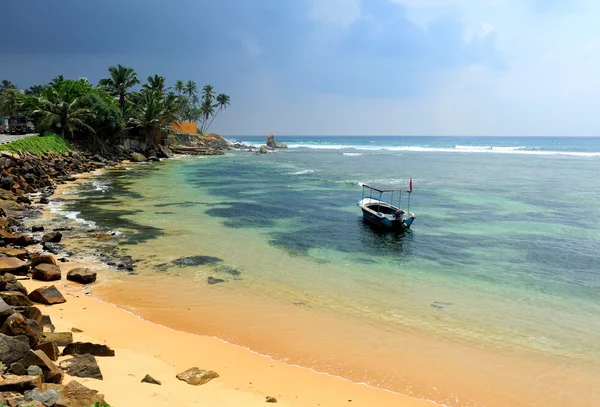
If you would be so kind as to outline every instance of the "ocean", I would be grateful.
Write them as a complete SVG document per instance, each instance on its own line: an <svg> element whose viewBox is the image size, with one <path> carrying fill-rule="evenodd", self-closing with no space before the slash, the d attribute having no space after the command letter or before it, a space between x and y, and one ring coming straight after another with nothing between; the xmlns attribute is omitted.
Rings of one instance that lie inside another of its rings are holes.
<svg viewBox="0 0 600 407"><path fill-rule="evenodd" d="M73 228L65 247L76 257L106 261L106 254L129 256L137 262L136 276L113 269L112 287L128 285L153 296L152 302L119 296L121 304L144 316L181 329L216 336L272 357L365 384L429 399L448 406L553 405L600 406L600 394L593 382L600 369L600 138L402 137L276 137L289 147L263 156L239 150L217 157L185 157L150 165L130 165L105 172L69 188L60 200L51 203L54 224ZM409 210L417 216L411 229L403 233L380 232L364 222L357 204L364 183L407 185L414 180ZM178 308L197 307L202 318L167 317L164 311L175 303ZM228 137L252 145L264 144L265 137ZM90 243L90 233L115 233L104 240ZM164 292L170 284L180 290L176 300ZM106 299L116 298L115 290L105 283ZM208 276L224 281L208 286Z"/></svg>

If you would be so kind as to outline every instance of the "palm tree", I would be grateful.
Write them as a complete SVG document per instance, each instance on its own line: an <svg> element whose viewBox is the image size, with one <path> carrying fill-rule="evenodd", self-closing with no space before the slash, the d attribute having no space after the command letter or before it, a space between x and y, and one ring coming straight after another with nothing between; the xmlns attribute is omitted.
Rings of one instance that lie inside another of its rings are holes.
<svg viewBox="0 0 600 407"><path fill-rule="evenodd" d="M9 89L17 89L16 87L11 81L7 80L2 80L0 86L0 94Z"/></svg>
<svg viewBox="0 0 600 407"><path fill-rule="evenodd" d="M25 94L28 95L40 95L47 89L47 85L32 85L30 88L25 91Z"/></svg>
<svg viewBox="0 0 600 407"><path fill-rule="evenodd" d="M11 116L17 113L21 109L22 105L22 101L19 93L17 89L11 88L4 88L0 96L0 113L2 113Z"/></svg>
<svg viewBox="0 0 600 407"><path fill-rule="evenodd" d="M203 99L204 99L211 102L212 103L213 98L214 100L215 93L212 85L207 85L203 86Z"/></svg>
<svg viewBox="0 0 600 407"><path fill-rule="evenodd" d="M177 102L177 97L174 95L169 95L165 98L157 89L145 89L135 95L135 107L128 122L128 128L132 129L136 128L142 131L146 136L149 143L153 143L153 136L156 132L170 127L171 123L177 120L179 109Z"/></svg>
<svg viewBox="0 0 600 407"><path fill-rule="evenodd" d="M204 130L207 131L216 117L220 111L226 109L230 104L230 96L227 95L222 93L222 94L217 95L216 99L217 103L213 106L218 107L218 110L215 112L210 121Z"/></svg>
<svg viewBox="0 0 600 407"><path fill-rule="evenodd" d="M54 85L63 82L65 79L63 74L59 74L61 75L58 75L54 78L53 79L50 83L50 85Z"/></svg>
<svg viewBox="0 0 600 407"><path fill-rule="evenodd" d="M40 115L42 118L42 124L52 129L64 138L67 134L72 137L75 131L80 130L85 130L93 134L96 132L88 123L94 119L94 116L90 109L82 108L78 106L79 99L77 98L71 102L64 100L58 92L53 88L49 88L42 97L39 98L39 108L32 113L34 115Z"/></svg>
<svg viewBox="0 0 600 407"><path fill-rule="evenodd" d="M186 83L184 91L190 98L197 93L197 86L195 82L190 80Z"/></svg>
<svg viewBox="0 0 600 407"><path fill-rule="evenodd" d="M205 132L207 127L208 121L215 113L215 105L211 102L210 101L205 99L202 103L199 108L202 120L201 131Z"/></svg>
<svg viewBox="0 0 600 407"><path fill-rule="evenodd" d="M183 93L185 88L184 81L182 80L177 80L174 87L178 94L182 94Z"/></svg>
<svg viewBox="0 0 600 407"><path fill-rule="evenodd" d="M165 89L166 91L165 84L166 78L162 76L156 75L152 76L148 76L147 81L147 83L142 86L144 89L151 90L157 90L162 94L164 94Z"/></svg>
<svg viewBox="0 0 600 407"><path fill-rule="evenodd" d="M111 77L99 80L99 85L104 87L108 92L119 98L119 105L124 116L125 111L125 100L130 88L140 83L137 77L137 75L133 68L123 66L119 64L117 67L112 66L108 69Z"/></svg>

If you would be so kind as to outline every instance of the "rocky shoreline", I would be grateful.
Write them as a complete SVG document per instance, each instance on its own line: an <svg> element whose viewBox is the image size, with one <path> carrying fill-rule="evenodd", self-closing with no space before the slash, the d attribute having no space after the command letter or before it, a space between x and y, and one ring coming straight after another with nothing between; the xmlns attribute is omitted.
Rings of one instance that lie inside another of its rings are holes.
<svg viewBox="0 0 600 407"><path fill-rule="evenodd" d="M43 314L38 305L52 306L65 303L66 299L55 285L45 285L29 292L20 281L35 280L51 284L63 278L60 262L68 262L68 258L56 258L62 237L61 231L56 229L39 235L43 227L25 228L22 220L40 215L42 206L48 203L58 184L74 181L76 175L131 162L157 161L171 157L175 154L206 155L222 155L224 150L247 150L258 154L286 146L282 143L276 143L272 135L268 136L266 145L258 149L238 143L231 143L217 135L209 135L203 145L151 146L143 151L134 151L119 147L107 156L84 151L69 152L63 155L48 153L41 157L26 153L16 154L0 151L0 405L45 407L85 407L96 404L105 406L104 396L75 380L63 385L64 376L103 379L95 357L115 357L115 352L105 345L74 341L78 331L74 327L71 332L56 332L49 316ZM200 385L219 377L218 373L193 367L177 375L177 378L193 385ZM89 285L96 281L96 273L86 268L75 268L66 273L66 279L76 284ZM141 382L160 385L159 381L148 375ZM133 264L129 263L122 268L133 272ZM276 399L268 397L266 402L275 403Z"/></svg>

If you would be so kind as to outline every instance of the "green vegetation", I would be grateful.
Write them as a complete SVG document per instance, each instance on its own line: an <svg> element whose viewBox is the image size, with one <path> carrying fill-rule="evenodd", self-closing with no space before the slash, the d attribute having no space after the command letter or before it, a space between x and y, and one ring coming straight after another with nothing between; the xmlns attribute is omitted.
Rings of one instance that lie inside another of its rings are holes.
<svg viewBox="0 0 600 407"><path fill-rule="evenodd" d="M49 152L54 152L62 154L73 150L69 144L64 138L52 133L46 133L46 135L38 137L30 137L22 139L9 143L0 146L0 150L15 153L27 152L39 156L41 156Z"/></svg>
<svg viewBox="0 0 600 407"><path fill-rule="evenodd" d="M109 147L121 142L125 134L131 137L145 137L148 144L159 142L164 132L170 130L172 122L193 121L198 122L198 131L202 134L206 134L215 119L230 103L230 97L225 94L216 94L211 85L204 85L199 95L196 82L192 80L177 80L173 86L167 86L167 78L159 75L148 76L147 82L141 85L137 74L133 68L118 65L109 67L109 77L100 80L98 86L94 86L84 79L70 80L59 74L47 84L32 85L24 92L19 91L13 83L7 80L0 81L0 116L21 114L27 117L40 133L52 132L76 142L103 148Z"/></svg>

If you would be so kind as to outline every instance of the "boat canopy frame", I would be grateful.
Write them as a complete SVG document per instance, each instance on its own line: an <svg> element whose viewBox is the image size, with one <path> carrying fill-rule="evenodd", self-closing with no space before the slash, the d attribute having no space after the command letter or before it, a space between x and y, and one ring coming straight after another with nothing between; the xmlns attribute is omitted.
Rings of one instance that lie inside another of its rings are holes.
<svg viewBox="0 0 600 407"><path fill-rule="evenodd" d="M365 198L365 188L369 189L369 194L368 198L373 200L373 190L379 193L378 201L385 202L381 200L383 193L391 192L390 204L394 206L394 192L399 192L398 203L398 207L401 208L402 194L404 192L408 194L407 203L407 212L410 212L410 198L413 190L407 190L405 186L397 185L373 184L362 184L362 196L361 200Z"/></svg>

